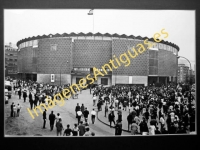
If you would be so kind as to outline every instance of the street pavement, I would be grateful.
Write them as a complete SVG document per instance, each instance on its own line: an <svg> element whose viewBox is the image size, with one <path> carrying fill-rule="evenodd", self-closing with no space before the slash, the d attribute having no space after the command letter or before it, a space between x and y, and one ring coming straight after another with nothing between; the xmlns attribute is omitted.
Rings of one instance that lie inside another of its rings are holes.
<svg viewBox="0 0 200 150"><path fill-rule="evenodd" d="M33 120L32 118L26 109L31 107L28 99L28 97L25 103L23 99L19 99L18 95L13 94L11 99L9 99L9 103L5 105L5 135L8 136L48 136L52 137L53 136L57 136L56 133L56 129L54 125L54 131L50 131L50 126L48 118L53 109L55 116L58 112L61 115L64 128L65 128L65 130L68 123L72 129L74 126L74 124L78 122L75 115L75 108L78 102L81 107L82 104L91 112L93 108L97 111L97 107L93 106L93 102L92 95L89 89L85 90L83 90L81 94L79 93L78 99L74 99L70 98L69 100L65 100L65 102L63 106L59 106L59 104L52 108L47 110L47 116L46 129L42 129L43 125L43 117L39 110L37 110L39 116L35 116L33 112L35 118ZM115 134L115 130L114 128L110 128L108 118L108 113L106 118L104 115L105 113L104 107L105 109L105 103L102 107L102 111L98 112L98 120L96 116L95 122L93 125L91 121L91 117L89 114L89 123L90 131L95 133L95 136L114 136ZM22 107L19 117L10 117L10 106L13 101L15 104L19 103ZM128 128L127 117L129 113L128 108L126 111L122 109L122 127L124 130L128 130ZM131 133L124 131L122 131L122 135L128 136ZM115 121L118 118L117 111L115 111ZM130 111L134 110L131 106ZM142 118L142 116L139 117ZM113 123L112 126L114 126ZM149 121L148 124L149 126Z"/></svg>
<svg viewBox="0 0 200 150"><path fill-rule="evenodd" d="M59 104L52 108L47 110L47 116L46 129L42 129L43 125L43 117L39 110L37 110L38 114L34 119L33 120L26 108L30 108L30 104L28 98L27 99L25 103L23 99L19 99L18 95L13 94L11 99L9 99L9 103L5 105L5 125L6 123L5 131L5 135L10 136L42 136L57 136L56 134L56 130L55 126L53 131L50 131L50 126L49 122L48 117L53 109L55 116L58 112L61 115L64 128L65 128L65 130L68 123L72 129L74 125L74 123L78 122L75 115L75 108L78 102L81 107L81 104L84 104L85 108L86 106L90 113L94 107L97 110L97 107L95 107L93 105L92 95L90 95L90 91L87 89L88 90L83 90L81 94L79 93L78 99L74 99L70 98L69 100L65 100L65 104L63 106L59 106ZM95 136L114 136L115 132L115 129L110 127L106 125L101 122L96 118L94 124L91 123L91 117L89 114L89 123L90 131L95 133ZM10 117L10 106L13 101L15 104L19 103L22 107L19 117ZM130 133L123 132L122 134L125 135L130 135Z"/></svg>

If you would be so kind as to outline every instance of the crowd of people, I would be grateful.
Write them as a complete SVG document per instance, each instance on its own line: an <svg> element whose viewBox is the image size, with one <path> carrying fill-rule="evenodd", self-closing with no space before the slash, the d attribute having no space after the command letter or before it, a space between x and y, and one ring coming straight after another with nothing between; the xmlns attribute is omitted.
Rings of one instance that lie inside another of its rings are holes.
<svg viewBox="0 0 200 150"><path fill-rule="evenodd" d="M57 86L55 85L43 84L35 82L28 80L30 81L17 80L13 85L14 93L19 96L19 100L23 98L24 103L26 102L28 97L30 105L31 110L42 103L48 105L48 103L47 95L50 99L51 97L53 98L55 94L60 93L62 96L62 91L64 88L69 86L70 85ZM58 136L95 136L94 132L90 131L89 122L88 120L89 112L86 107L82 104L81 108L78 103L75 110L77 120L78 118L78 123L75 123L73 128L72 126L72 129L68 123L65 130L62 122L62 118L59 112L56 116L52 110L49 116L50 131L54 130L54 126L56 127L57 135ZM14 101L11 106L11 117L19 116L19 114L18 107L20 111L21 107L22 106L17 105L15 108ZM44 109L43 114L43 129L46 129L46 124L47 116L46 109ZM96 112L94 109L91 112L91 120L94 125L95 120ZM78 95L78 90L74 87L75 94L71 93L73 98ZM82 92L82 90L80 90L80 95ZM64 99L67 100L69 99ZM16 109L16 114L15 112Z"/></svg>
<svg viewBox="0 0 200 150"><path fill-rule="evenodd" d="M92 94L93 106L97 106L98 111L103 111L102 107L104 106L105 117L107 117L111 128L113 122L115 129L115 135L121 135L124 128L123 124L124 119L128 122L128 126L127 130L130 131L130 135L144 135L167 134L185 134L192 131L195 131L195 106L192 102L196 99L179 84L178 85L170 84L169 85L160 87L150 86L140 86L118 85L109 87L97 86L93 88L90 88L90 94ZM91 121L93 125L95 121L96 111L93 109L90 113L83 103L80 107L79 102L75 108L75 114L78 122L71 128L68 123L65 130L62 123L62 118L58 112L56 117L52 110L49 116L50 128L51 132L55 125L57 133L57 136L61 135L64 129L63 136L93 136L96 134L90 131L88 116L91 115ZM46 97L52 97L56 94L61 92L66 86L59 86L37 83L38 82L18 80L14 85L15 94L18 94L20 100L22 96L25 103L28 97L31 109L36 107L38 104L43 103L48 104ZM19 112L22 107L18 104L16 107L14 103L11 106L11 117L15 116L19 116ZM46 117L46 109L43 113L43 128L45 128L47 116ZM78 91L75 87L74 90L77 95ZM115 112L117 112L117 119L115 119ZM128 115L122 115L123 113Z"/></svg>
<svg viewBox="0 0 200 150"><path fill-rule="evenodd" d="M167 134L185 134L190 132L195 131L195 104L194 106L195 97L189 92L180 84L176 85L174 84L170 84L166 86L157 87L153 86L133 86L125 85L121 86L119 85L108 88L104 88L100 87L94 89L93 96L93 104L97 100L96 96L100 96L97 105L100 112L104 105L105 117L106 117L108 113L108 119L110 123L110 128L112 123L114 123L116 130L115 135L121 135L123 122L122 122L122 111L128 111L126 118L123 118L123 120L127 120L128 124L128 132L131 126L131 135L135 135L140 134L144 135ZM118 117L115 124L115 111Z"/></svg>

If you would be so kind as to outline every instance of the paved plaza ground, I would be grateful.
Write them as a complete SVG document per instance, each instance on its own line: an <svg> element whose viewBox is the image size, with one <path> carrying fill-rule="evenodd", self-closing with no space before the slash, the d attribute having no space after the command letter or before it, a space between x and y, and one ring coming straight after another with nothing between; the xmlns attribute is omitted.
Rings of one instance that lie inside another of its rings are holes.
<svg viewBox="0 0 200 150"><path fill-rule="evenodd" d="M46 129L42 129L43 123L43 118L41 113L37 113L40 115L37 118L36 115L34 120L30 115L27 110L30 106L28 98L26 102L24 103L23 99L19 99L18 95L13 94L11 99L9 99L9 103L5 105L5 135L8 136L56 136L56 130L55 126L53 131L50 131L50 126L49 122L48 117L52 109L54 112L54 114L60 113L63 121L62 120L65 129L66 128L66 124L70 124L71 129L74 125L74 123L77 123L77 120L75 116L75 107L78 102L81 106L82 102L88 109L90 113L93 108L97 111L97 107L93 107L92 95L90 95L90 90L83 90L81 94L79 92L79 96L78 99L74 99L70 98L69 100L66 100L64 106L61 106L61 107L57 105L51 109L47 110L47 118ZM99 121L96 117L96 119L94 124L91 123L91 119L89 115L90 130L94 132L96 136L114 136L115 132L115 129L108 126ZM20 114L20 116L15 118L14 117L10 117L10 106L13 101L15 104L19 103L22 107ZM126 135L130 135L130 133L124 132L121 134Z"/></svg>
<svg viewBox="0 0 200 150"><path fill-rule="evenodd" d="M50 126L48 118L52 110L53 110L55 115L60 112L62 118L62 122L65 129L68 123L72 129L74 126L74 124L78 122L75 115L75 108L78 102L81 107L82 104L91 112L93 108L97 111L97 107L93 105L92 94L90 94L90 90L88 88L87 90L83 90L81 94L79 93L78 99L74 99L70 98L69 100L65 100L65 104L63 106L59 106L59 104L52 108L47 110L47 116L46 129L42 129L43 123L43 118L42 114L38 111L39 117L35 116L34 120L30 115L26 109L30 107L30 103L29 103L28 97L25 103L23 99L19 99L18 95L13 94L11 99L9 99L9 103L5 105L5 135L8 136L56 136L56 130L55 126L53 131L50 131ZM112 128L110 128L108 118L108 113L106 118L105 116L105 103L102 107L102 111L99 111L94 124L91 123L91 117L89 114L89 123L90 131L94 132L96 136L115 136L115 131L114 126L112 123ZM122 129L123 127L122 135L128 136L130 133L126 131L128 130L128 126L127 117L129 113L128 108L126 111L122 109ZM22 107L19 117L10 117L10 111L11 111L10 107L12 102L16 104L18 104L19 103ZM115 111L115 121L118 118L117 111ZM130 111L132 111L132 107L131 106ZM142 116L139 117L142 118Z"/></svg>

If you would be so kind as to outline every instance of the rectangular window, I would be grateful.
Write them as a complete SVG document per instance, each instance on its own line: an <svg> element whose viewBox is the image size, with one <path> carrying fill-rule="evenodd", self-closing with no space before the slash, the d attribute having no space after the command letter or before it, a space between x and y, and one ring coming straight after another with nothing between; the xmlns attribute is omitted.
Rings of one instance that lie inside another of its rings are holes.
<svg viewBox="0 0 200 150"><path fill-rule="evenodd" d="M149 59L149 66L158 66L158 60L156 59Z"/></svg>
<svg viewBox="0 0 200 150"><path fill-rule="evenodd" d="M163 49L166 50L167 50L166 47L165 43L164 45L163 43Z"/></svg>
<svg viewBox="0 0 200 150"><path fill-rule="evenodd" d="M29 40L29 46L32 46L33 45L31 40L30 42Z"/></svg>
<svg viewBox="0 0 200 150"><path fill-rule="evenodd" d="M156 51L150 50L149 53L149 58L157 59L158 57L158 51Z"/></svg>
<svg viewBox="0 0 200 150"><path fill-rule="evenodd" d="M57 51L57 44L51 44L51 51Z"/></svg>
<svg viewBox="0 0 200 150"><path fill-rule="evenodd" d="M178 55L178 51L179 50L175 49L176 51L176 55Z"/></svg>
<svg viewBox="0 0 200 150"><path fill-rule="evenodd" d="M25 47L28 47L29 46L29 42L25 42Z"/></svg>
<svg viewBox="0 0 200 150"><path fill-rule="evenodd" d="M163 44L159 43L159 49L163 49Z"/></svg>
<svg viewBox="0 0 200 150"><path fill-rule="evenodd" d="M157 75L158 73L158 67L150 66L149 67L149 75Z"/></svg>
<svg viewBox="0 0 200 150"><path fill-rule="evenodd" d="M38 40L33 40L33 47L38 47Z"/></svg>
<svg viewBox="0 0 200 150"><path fill-rule="evenodd" d="M167 50L170 51L171 51L170 48L170 46L167 46Z"/></svg>
<svg viewBox="0 0 200 150"><path fill-rule="evenodd" d="M153 48L158 48L158 44L156 42L152 43L154 44Z"/></svg>

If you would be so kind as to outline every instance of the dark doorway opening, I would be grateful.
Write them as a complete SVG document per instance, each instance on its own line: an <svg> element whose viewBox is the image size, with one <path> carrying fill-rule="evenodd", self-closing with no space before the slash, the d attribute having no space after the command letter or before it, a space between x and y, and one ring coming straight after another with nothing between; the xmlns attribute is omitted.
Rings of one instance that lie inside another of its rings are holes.
<svg viewBox="0 0 200 150"><path fill-rule="evenodd" d="M108 78L101 78L101 84L106 85L108 85Z"/></svg>

